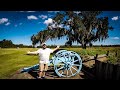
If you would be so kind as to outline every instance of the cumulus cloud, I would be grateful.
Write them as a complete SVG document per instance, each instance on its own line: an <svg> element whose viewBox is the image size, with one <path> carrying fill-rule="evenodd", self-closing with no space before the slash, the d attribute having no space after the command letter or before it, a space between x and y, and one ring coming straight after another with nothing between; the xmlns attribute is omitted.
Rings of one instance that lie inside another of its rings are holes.
<svg viewBox="0 0 120 90"><path fill-rule="evenodd" d="M63 25L61 24L59 24L52 19L50 18L47 19L49 20L45 20L44 23L45 24L50 26L48 26L48 29L52 29L50 30L57 28L63 28ZM49 25L49 24L50 24L51 25Z"/></svg>
<svg viewBox="0 0 120 90"><path fill-rule="evenodd" d="M61 12L59 11L49 11L47 12L52 13L55 12L53 13Z"/></svg>
<svg viewBox="0 0 120 90"><path fill-rule="evenodd" d="M74 13L78 14L82 12L80 11L74 11Z"/></svg>
<svg viewBox="0 0 120 90"><path fill-rule="evenodd" d="M110 19L117 21L115 20L118 20L118 16L115 16Z"/></svg>
<svg viewBox="0 0 120 90"><path fill-rule="evenodd" d="M5 24L6 26L10 25L10 22L8 22Z"/></svg>
<svg viewBox="0 0 120 90"><path fill-rule="evenodd" d="M116 40L120 39L119 37L112 37L112 39Z"/></svg>
<svg viewBox="0 0 120 90"><path fill-rule="evenodd" d="M49 14L48 13L48 17L51 17L55 15Z"/></svg>
<svg viewBox="0 0 120 90"><path fill-rule="evenodd" d="M0 24L5 24L3 25L7 26L11 24L8 19L9 18L1 18L0 20Z"/></svg>
<svg viewBox="0 0 120 90"><path fill-rule="evenodd" d="M25 11L28 12L37 12L35 11Z"/></svg>
<svg viewBox="0 0 120 90"><path fill-rule="evenodd" d="M8 18L1 18L0 20L0 24L3 24L8 22Z"/></svg>
<svg viewBox="0 0 120 90"><path fill-rule="evenodd" d="M49 25L47 24L52 24L53 22L52 18L48 18L48 20L46 20L45 19L44 24Z"/></svg>
<svg viewBox="0 0 120 90"><path fill-rule="evenodd" d="M15 11L18 12L37 12L35 11Z"/></svg>
<svg viewBox="0 0 120 90"><path fill-rule="evenodd" d="M54 11L47 11L51 13L52 12Z"/></svg>
<svg viewBox="0 0 120 90"><path fill-rule="evenodd" d="M62 24L57 26L60 28L63 28L63 25Z"/></svg>
<svg viewBox="0 0 120 90"><path fill-rule="evenodd" d="M30 20L37 20L39 18L35 17L37 16L31 15L26 17Z"/></svg>
<svg viewBox="0 0 120 90"><path fill-rule="evenodd" d="M45 15L40 15L39 17L43 19L46 19L48 17Z"/></svg>

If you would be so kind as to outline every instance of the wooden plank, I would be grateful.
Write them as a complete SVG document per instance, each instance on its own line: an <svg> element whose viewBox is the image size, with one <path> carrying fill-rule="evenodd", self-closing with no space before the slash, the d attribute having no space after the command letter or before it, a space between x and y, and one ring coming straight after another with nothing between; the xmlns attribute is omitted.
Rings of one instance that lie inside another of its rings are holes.
<svg viewBox="0 0 120 90"><path fill-rule="evenodd" d="M101 69L102 65L102 62L101 62L97 60L95 60L95 71L96 79L101 80L101 75L102 67Z"/></svg>
<svg viewBox="0 0 120 90"><path fill-rule="evenodd" d="M116 76L116 80L120 80L120 63L118 66L117 64Z"/></svg>
<svg viewBox="0 0 120 90"><path fill-rule="evenodd" d="M108 78L106 79L112 79L113 77L113 69L114 65L109 63L108 62L109 65L108 70L105 72L108 72Z"/></svg>
<svg viewBox="0 0 120 90"><path fill-rule="evenodd" d="M95 59L95 71L96 79L103 80L101 79L110 80L120 80L120 64L115 64L117 65L114 64L102 62L97 59L96 61Z"/></svg>
<svg viewBox="0 0 120 90"><path fill-rule="evenodd" d="M104 79L107 80L108 76L108 73L109 63L106 63L105 71L104 75Z"/></svg>
<svg viewBox="0 0 120 90"><path fill-rule="evenodd" d="M105 76L106 72L105 74L106 70L106 63L102 62L101 61L102 65L100 68L101 68L101 74L100 72L101 76L101 79L104 80L105 80Z"/></svg>

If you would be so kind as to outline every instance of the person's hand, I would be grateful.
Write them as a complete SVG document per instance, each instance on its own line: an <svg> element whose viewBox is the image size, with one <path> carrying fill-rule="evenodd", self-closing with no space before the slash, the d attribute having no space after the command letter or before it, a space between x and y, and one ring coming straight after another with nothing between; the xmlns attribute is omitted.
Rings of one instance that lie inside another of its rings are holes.
<svg viewBox="0 0 120 90"><path fill-rule="evenodd" d="M57 46L58 49L60 46Z"/></svg>

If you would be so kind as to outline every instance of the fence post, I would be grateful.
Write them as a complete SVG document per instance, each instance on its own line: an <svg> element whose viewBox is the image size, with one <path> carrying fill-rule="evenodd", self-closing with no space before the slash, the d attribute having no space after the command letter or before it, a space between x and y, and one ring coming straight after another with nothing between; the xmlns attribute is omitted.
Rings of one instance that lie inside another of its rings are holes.
<svg viewBox="0 0 120 90"><path fill-rule="evenodd" d="M96 54L96 57L95 55L94 60L97 60L98 54Z"/></svg>
<svg viewBox="0 0 120 90"><path fill-rule="evenodd" d="M117 58L117 51L116 49L115 55Z"/></svg>
<svg viewBox="0 0 120 90"><path fill-rule="evenodd" d="M106 55L108 56L109 55L109 51L108 50Z"/></svg>

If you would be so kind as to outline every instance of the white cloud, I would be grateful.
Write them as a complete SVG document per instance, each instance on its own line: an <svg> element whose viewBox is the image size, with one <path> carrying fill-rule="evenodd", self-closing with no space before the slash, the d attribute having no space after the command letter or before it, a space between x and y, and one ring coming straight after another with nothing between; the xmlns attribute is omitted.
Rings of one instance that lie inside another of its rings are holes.
<svg viewBox="0 0 120 90"><path fill-rule="evenodd" d="M1 18L0 20L0 24L4 24L4 23L8 22L8 18Z"/></svg>
<svg viewBox="0 0 120 90"><path fill-rule="evenodd" d="M37 12L35 11L15 11L18 12Z"/></svg>
<svg viewBox="0 0 120 90"><path fill-rule="evenodd" d="M110 19L114 20L118 20L118 16L115 16Z"/></svg>
<svg viewBox="0 0 120 90"><path fill-rule="evenodd" d="M47 19L49 20L45 20L44 23L44 24L48 24L46 25L53 23L53 20L50 18Z"/></svg>
<svg viewBox="0 0 120 90"><path fill-rule="evenodd" d="M57 26L60 28L63 28L63 25L62 24Z"/></svg>
<svg viewBox="0 0 120 90"><path fill-rule="evenodd" d="M5 24L7 26L11 24L12 23L8 22Z"/></svg>
<svg viewBox="0 0 120 90"><path fill-rule="evenodd" d="M43 19L46 19L48 17L45 15L40 15L39 17Z"/></svg>
<svg viewBox="0 0 120 90"><path fill-rule="evenodd" d="M54 24L52 24L51 26L52 28L56 28L58 27Z"/></svg>
<svg viewBox="0 0 120 90"><path fill-rule="evenodd" d="M82 12L80 11L74 11L74 13L78 14Z"/></svg>
<svg viewBox="0 0 120 90"><path fill-rule="evenodd" d="M119 37L112 37L112 39L116 40L120 39Z"/></svg>
<svg viewBox="0 0 120 90"><path fill-rule="evenodd" d="M38 18L36 16L32 15L31 16L27 16L28 19L30 20L34 19L32 20L37 20Z"/></svg>
<svg viewBox="0 0 120 90"><path fill-rule="evenodd" d="M55 15L49 14L48 13L48 17L51 17Z"/></svg>
<svg viewBox="0 0 120 90"><path fill-rule="evenodd" d="M35 11L25 11L28 12L37 12Z"/></svg>
<svg viewBox="0 0 120 90"><path fill-rule="evenodd" d="M52 13L55 12L53 13L61 12L59 11L49 11L47 12Z"/></svg>

